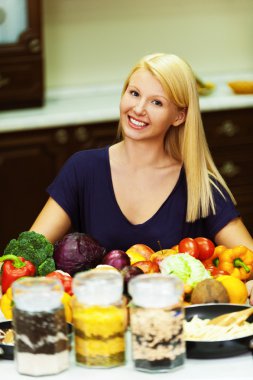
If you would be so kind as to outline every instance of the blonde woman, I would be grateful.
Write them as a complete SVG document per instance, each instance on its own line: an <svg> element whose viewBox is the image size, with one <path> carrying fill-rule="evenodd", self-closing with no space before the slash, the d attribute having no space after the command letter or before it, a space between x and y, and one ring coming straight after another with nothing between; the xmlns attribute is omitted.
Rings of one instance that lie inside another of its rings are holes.
<svg viewBox="0 0 253 380"><path fill-rule="evenodd" d="M120 142L108 147L78 152L68 160L52 184L48 187L49 199L31 229L45 235L52 243L63 237L70 229L89 234L100 242L107 250L116 249L125 250L135 243L144 243L155 250L159 249L158 240L163 248L168 248L178 243L182 238L202 236L212 239L215 243L231 247L238 245L244 245L253 250L253 240L243 223L235 206L235 200L212 160L206 140L201 118L195 79L191 67L184 61L175 55L155 54L143 58L131 71L124 85L120 105L119 135L123 137ZM249 292L253 304L252 282L248 282Z"/></svg>
<svg viewBox="0 0 253 380"><path fill-rule="evenodd" d="M119 133L122 137L121 141L109 147L78 152L69 159L55 180L48 188L49 200L33 225L32 230L42 233L53 242L72 229L90 234L109 250L115 248L125 250L133 244L144 243L158 251L158 240L164 248L171 247L185 237L205 236L211 239L217 244L223 244L229 247L244 244L253 250L253 240L243 223L235 206L235 200L214 164L207 145L199 108L199 102L195 79L191 67L176 55L154 54L140 60L130 73L123 87L120 105Z"/></svg>

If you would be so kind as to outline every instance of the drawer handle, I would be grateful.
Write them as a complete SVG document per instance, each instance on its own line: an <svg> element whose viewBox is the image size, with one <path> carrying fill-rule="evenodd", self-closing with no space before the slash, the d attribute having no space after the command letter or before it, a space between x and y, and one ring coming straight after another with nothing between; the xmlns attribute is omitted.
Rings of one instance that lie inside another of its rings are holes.
<svg viewBox="0 0 253 380"><path fill-rule="evenodd" d="M6 86L10 83L10 78L6 77L4 77L1 73L0 76L0 88L2 88Z"/></svg>
<svg viewBox="0 0 253 380"><path fill-rule="evenodd" d="M86 142L88 140L89 136L89 135L88 131L86 127L80 127L76 129L74 135L75 133L75 137L78 142Z"/></svg>
<svg viewBox="0 0 253 380"><path fill-rule="evenodd" d="M220 168L220 173L224 176L229 177L227 178L232 178L239 174L240 172L240 167L236 165L231 161L227 161L223 163L223 164Z"/></svg>
<svg viewBox="0 0 253 380"><path fill-rule="evenodd" d="M227 137L232 137L238 133L239 131L239 127L231 121L230 120L226 120L222 125L218 127L218 133L222 135L229 136Z"/></svg>
<svg viewBox="0 0 253 380"><path fill-rule="evenodd" d="M68 133L65 129L58 129L60 130L56 131L55 135L55 139L57 142L58 143L62 145L67 143L69 138Z"/></svg>
<svg viewBox="0 0 253 380"><path fill-rule="evenodd" d="M28 46L29 49L31 53L36 53L40 52L41 48L40 40L36 38L35 38L31 40L30 39Z"/></svg>

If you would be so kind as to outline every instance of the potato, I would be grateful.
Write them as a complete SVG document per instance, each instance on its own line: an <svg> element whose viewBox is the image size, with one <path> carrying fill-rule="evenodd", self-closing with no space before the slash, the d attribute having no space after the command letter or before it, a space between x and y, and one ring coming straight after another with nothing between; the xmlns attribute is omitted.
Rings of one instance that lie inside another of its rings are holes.
<svg viewBox="0 0 253 380"><path fill-rule="evenodd" d="M195 288L193 289L191 297L191 303L194 304L217 303L229 303L230 301L228 293L225 287L218 281L214 279L205 279L197 284Z"/></svg>

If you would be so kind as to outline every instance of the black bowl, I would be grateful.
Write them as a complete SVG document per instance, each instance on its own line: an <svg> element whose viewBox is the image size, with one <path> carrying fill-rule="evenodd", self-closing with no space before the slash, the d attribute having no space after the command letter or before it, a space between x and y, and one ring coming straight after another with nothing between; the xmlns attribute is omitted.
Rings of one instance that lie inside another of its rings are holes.
<svg viewBox="0 0 253 380"><path fill-rule="evenodd" d="M14 345L8 344L0 343L0 359L14 360ZM10 320L6 321L0 322L0 329L4 331L8 330L8 329L12 328L12 322L13 321ZM67 330L69 341L69 349L71 349L72 342L72 338L73 328L72 324L68 323L67 324Z"/></svg>
<svg viewBox="0 0 253 380"><path fill-rule="evenodd" d="M206 359L223 358L235 356L246 353L253 349L253 335L244 337L227 340L213 341L186 341L187 357L190 358ZM185 317L187 321L190 321L193 317L195 315L202 319L211 319L215 317L226 313L238 311L242 310L249 307L245 305L229 304L225 303L219 304L208 304L194 305L185 307ZM253 316L251 315L246 321L253 322Z"/></svg>
<svg viewBox="0 0 253 380"><path fill-rule="evenodd" d="M8 344L0 343L0 359L14 360L13 359L14 345ZM0 323L0 328L1 330L6 331L11 328L12 328L12 321L8 320Z"/></svg>

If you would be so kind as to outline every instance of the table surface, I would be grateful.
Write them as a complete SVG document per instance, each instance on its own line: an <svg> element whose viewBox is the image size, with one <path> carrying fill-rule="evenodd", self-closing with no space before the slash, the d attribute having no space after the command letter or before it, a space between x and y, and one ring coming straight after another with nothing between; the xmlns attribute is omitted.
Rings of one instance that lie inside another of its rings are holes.
<svg viewBox="0 0 253 380"><path fill-rule="evenodd" d="M223 359L211 359L207 360L187 359L183 367L178 368L177 370L167 373L155 374L162 379L169 376L174 380L245 380L252 380L253 376L253 357L251 353L247 353L236 357ZM109 369L89 369L75 365L73 356L71 356L71 364L69 369L56 376L44 376L44 378L49 379L69 380L70 378L77 380L81 379L90 380L130 380L139 380L150 379L151 374L138 371L134 369L132 361L128 360L126 365ZM0 360L1 379L11 380L31 378L30 376L21 375L16 371L15 361L5 360Z"/></svg>
<svg viewBox="0 0 253 380"><path fill-rule="evenodd" d="M186 359L184 366L168 373L155 374L160 376L161 380L166 376L170 376L174 380L253 380L253 351L248 353L234 357L217 359ZM73 350L70 355L70 365L69 369L55 376L42 376L46 379L52 379L67 380L71 379L78 380L130 380L149 380L151 375L147 373L135 370L131 358L131 343L130 332L126 333L126 345L128 348L126 356L126 365L108 369L94 369L86 368L76 365ZM8 380L31 379L31 376L20 375L17 371L15 361L9 360L4 360L0 359L0 378ZM0 310L0 321L4 321L5 319Z"/></svg>

